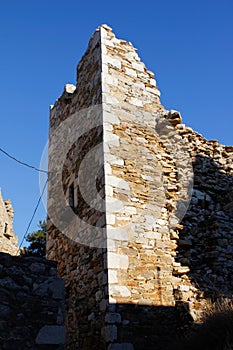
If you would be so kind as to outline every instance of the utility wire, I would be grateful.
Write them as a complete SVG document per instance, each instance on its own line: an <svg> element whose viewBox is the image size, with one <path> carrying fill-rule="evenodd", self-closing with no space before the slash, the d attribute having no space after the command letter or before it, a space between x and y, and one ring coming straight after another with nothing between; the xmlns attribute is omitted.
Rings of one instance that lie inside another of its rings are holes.
<svg viewBox="0 0 233 350"><path fill-rule="evenodd" d="M37 168L33 166L21 161L17 159L1 148L0 147L0 152L1 152L6 155L6 156L19 163L20 164L35 170L39 172L46 173L48 174L49 172L45 170Z"/></svg>
<svg viewBox="0 0 233 350"><path fill-rule="evenodd" d="M35 208L32 216L30 220L25 233L22 240L17 253L18 254L23 243L25 239L28 234L30 227L37 211L42 198L46 188L48 182L48 178L47 178L41 194ZM0 148L0 152L1 152L11 159L22 165L43 173L49 174L49 172L45 170L41 169L21 161L17 159L4 150L5 149Z"/></svg>
<svg viewBox="0 0 233 350"><path fill-rule="evenodd" d="M27 235L31 225L36 213L42 198L46 188L48 181L48 179L47 179L44 186L41 194L35 208L32 216L30 220L25 233L22 240L17 253L18 254L23 243Z"/></svg>

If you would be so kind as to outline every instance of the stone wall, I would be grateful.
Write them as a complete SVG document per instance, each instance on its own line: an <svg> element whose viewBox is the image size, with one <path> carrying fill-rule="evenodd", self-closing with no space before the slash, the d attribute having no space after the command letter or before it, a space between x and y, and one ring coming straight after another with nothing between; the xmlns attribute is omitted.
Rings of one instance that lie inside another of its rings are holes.
<svg viewBox="0 0 233 350"><path fill-rule="evenodd" d="M10 200L3 200L1 192L0 193L0 251L15 255L18 253L18 239L14 232L13 227L13 221L14 211Z"/></svg>
<svg viewBox="0 0 233 350"><path fill-rule="evenodd" d="M83 160L92 148L97 147L103 138L101 81L101 57L100 34L98 30L93 36L89 44L87 51L78 65L78 89L71 85L67 85L62 95L51 109L50 123L49 170L51 174L48 186L48 213L49 217L47 228L48 235L47 244L47 255L49 259L58 261L58 274L65 278L67 294L66 323L67 339L66 349L96 349L105 348L105 341L102 334L105 323L105 317L108 306L106 262L105 208L96 209L84 200L78 184L78 174ZM92 154L83 173L85 180L84 192L88 192L87 188L92 188L93 178L90 174L98 174L98 190L101 197L105 195L104 190L103 150L99 147L96 151L98 155ZM91 229L97 226L101 229L99 237L94 237ZM100 246L93 244L95 238L101 242ZM98 108L92 109L96 104ZM83 240L87 243L82 244Z"/></svg>
<svg viewBox="0 0 233 350"><path fill-rule="evenodd" d="M183 123L178 111L166 111L160 102L160 94L153 75L141 61L132 44L116 38L108 26L102 25L94 34L89 44L87 51L78 66L78 87L69 85L51 110L49 168L51 174L49 184L48 208L49 216L47 249L49 258L58 261L59 275L65 277L68 292L66 325L68 336L66 349L143 349L165 349L185 323L197 322L208 298L232 297L232 265L233 243L232 238L233 148L221 145L216 141L208 141Z"/></svg>
<svg viewBox="0 0 233 350"><path fill-rule="evenodd" d="M4 253L0 253L0 349L5 350L60 349L64 349L65 336L64 323L64 281L60 278L56 277L56 263L39 258L29 257L14 257Z"/></svg>
<svg viewBox="0 0 233 350"><path fill-rule="evenodd" d="M182 138L187 140L189 144L189 151L193 161L194 183L191 201L186 214L176 232L177 236L172 238L176 244L176 261L181 265L174 268L174 273L176 280L174 287L174 294L177 300L188 302L191 313L194 320L198 320L199 314L205 303L206 298L216 299L231 298L233 287L233 266L232 262L233 252L233 232L232 228L233 220L233 212L232 208L233 200L233 147L225 146L220 144L215 140L207 141L200 135L184 125L180 124L176 126ZM186 273L182 273L184 266L187 268Z"/></svg>

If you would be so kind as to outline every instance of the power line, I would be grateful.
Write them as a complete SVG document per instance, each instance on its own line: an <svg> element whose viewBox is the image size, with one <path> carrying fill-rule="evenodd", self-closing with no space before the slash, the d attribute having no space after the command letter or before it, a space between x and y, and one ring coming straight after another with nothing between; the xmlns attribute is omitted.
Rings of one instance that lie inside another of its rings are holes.
<svg viewBox="0 0 233 350"><path fill-rule="evenodd" d="M31 225L36 213L42 198L46 188L48 181L48 179L47 179L44 186L41 194L35 208L32 216L30 220L25 233L22 240L17 253L19 253L21 247L25 239L25 238L27 235Z"/></svg>
<svg viewBox="0 0 233 350"><path fill-rule="evenodd" d="M0 147L0 152L1 152L11 159L15 161L20 164L35 170L39 172L47 173L48 174L49 172L45 170L37 168L33 166L21 161L17 159L13 156L11 155L7 152L1 148Z"/></svg>
<svg viewBox="0 0 233 350"><path fill-rule="evenodd" d="M27 236L31 225L36 213L42 198L46 188L48 182L48 178L47 178L41 194L35 208L33 212L33 214L30 220L25 233L22 240L17 253L19 253L21 247L24 241L26 236ZM0 148L0 152L1 152L11 159L22 165L43 173L49 174L49 172L45 170L41 169L38 168L27 163L21 161L16 158L8 153L4 149Z"/></svg>

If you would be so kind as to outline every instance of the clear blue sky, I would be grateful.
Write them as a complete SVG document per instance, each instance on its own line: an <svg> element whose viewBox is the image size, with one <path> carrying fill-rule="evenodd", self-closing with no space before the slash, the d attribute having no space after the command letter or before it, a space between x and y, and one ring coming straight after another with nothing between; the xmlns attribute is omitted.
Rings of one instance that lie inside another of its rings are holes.
<svg viewBox="0 0 233 350"><path fill-rule="evenodd" d="M149 69L155 72L158 85L162 93L161 98L166 108L180 110L185 123L209 139L218 139L222 144L233 145L232 133L233 99L233 0L200 0L192 1L182 0L121 1L100 1L20 0L1 0L0 5L0 63L1 129L0 146L18 158L39 167L42 151L47 141L48 129L49 107L61 93L66 83L75 83L76 65L84 52L90 37L98 25L105 23L111 26L118 37L132 42L139 50L139 54ZM11 198L15 211L14 229L21 240L40 194L38 174L32 170L23 167L0 154L0 186L5 198ZM36 229L38 221L45 217L45 211L41 205L31 228Z"/></svg>

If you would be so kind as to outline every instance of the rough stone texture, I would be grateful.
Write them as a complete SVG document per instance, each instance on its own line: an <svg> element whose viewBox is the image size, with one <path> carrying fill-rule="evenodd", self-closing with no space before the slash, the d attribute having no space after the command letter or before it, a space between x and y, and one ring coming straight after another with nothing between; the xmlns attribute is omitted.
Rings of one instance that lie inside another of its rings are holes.
<svg viewBox="0 0 233 350"><path fill-rule="evenodd" d="M64 193L69 203L69 188L74 192L73 209L82 221L78 227L70 225L72 231L65 235L58 230L49 218L47 229L48 235L47 254L49 259L58 261L58 274L65 278L67 299L66 320L67 349L96 349L105 348L104 332L106 311L108 307L107 275L106 270L106 249L92 247L78 243L72 235L76 235L77 231L87 239L93 240L92 231L88 229L94 225L105 226L105 216L103 216L104 209L95 211L83 198L78 185L78 173L84 157L90 150L101 142L103 137L102 114L102 109L96 110L94 116L98 122L96 126L92 125L93 115L83 116L79 125L80 137L76 137L70 149L67 145L72 133L77 131L74 127L69 130L65 129L58 135L56 144L56 133L68 117L91 106L101 104L102 100L101 91L101 58L100 33L98 30L92 38L86 52L78 66L78 88L72 90L67 88L51 110L50 125L50 157L49 170L52 174L49 183L48 213L53 219L60 216L61 209L60 204L62 200L55 189L60 180L56 171L56 167L61 156L60 148L67 149L67 155L62 170L62 184ZM98 158L94 155L88 162L88 169L83 173L87 188L92 186L93 180L90 174L98 172L98 190L103 192L104 180L103 161L103 150L99 149ZM63 210L65 218L72 218L73 212ZM61 227L67 225L65 219L63 223L61 216ZM105 241L105 233L103 229L101 240ZM51 135L55 135L55 141L51 142ZM51 151L54 146L59 152Z"/></svg>
<svg viewBox="0 0 233 350"><path fill-rule="evenodd" d="M209 141L183 124L180 113L174 110L166 111L160 102L160 94L153 75L140 60L132 44L116 38L108 26L102 25L91 38L87 51L78 65L78 88L69 85L51 110L49 169L52 174L49 183L48 207L50 219L48 223L48 258L58 261L59 274L65 278L67 289L67 349L165 349L181 328L193 321L198 322L207 298L228 297L232 295L233 279L232 201L233 191L233 147L222 146L216 141ZM79 122L78 129L69 127L56 136L56 132L74 113L98 104L100 109L83 115ZM60 202L64 201L55 190L60 180L62 184L63 193L68 209L61 210ZM67 150L59 179L58 166L63 148ZM95 208L101 203L93 188L93 182L105 204L99 211ZM63 220L56 229L55 222L64 216L69 223L67 231ZM91 236L94 231L90 227L103 228L100 237ZM85 193L92 194L93 198L86 200L80 186L84 182ZM76 132L78 140L69 147L68 141ZM94 240L102 244L101 248L95 248ZM83 220L77 222L73 219L75 215ZM73 200L69 199L70 190L73 194ZM98 120L93 128L93 119Z"/></svg>
<svg viewBox="0 0 233 350"><path fill-rule="evenodd" d="M47 344L45 345L53 344L51 345L60 344L64 344L65 342L65 330L64 326L51 326L45 325L47 326L42 327L37 335L36 340L36 344Z"/></svg>
<svg viewBox="0 0 233 350"><path fill-rule="evenodd" d="M174 269L174 275L176 280L174 286L174 294L177 301L181 301L188 302L190 312L194 320L198 320L206 298L211 298L215 300L218 298L231 298L233 287L233 266L232 262L233 250L232 223L233 225L233 167L232 163L233 157L233 147L226 146L219 144L216 140L208 141L191 129L181 125L178 132L188 141L190 146L189 150L193 160L194 178L194 187L190 204L188 210L176 232L177 234L173 241L177 243L176 254L176 261L181 265L178 270Z"/></svg>
<svg viewBox="0 0 233 350"><path fill-rule="evenodd" d="M14 211L10 200L3 200L1 192L0 193L0 251L8 253L12 255L17 255L18 251L18 239L14 232L13 227L13 221Z"/></svg>
<svg viewBox="0 0 233 350"><path fill-rule="evenodd" d="M39 258L31 257L14 257L4 253L0 253L0 350L10 350L57 349L61 350L64 346L64 316L65 306L64 283L63 279L56 277L56 263Z"/></svg>

